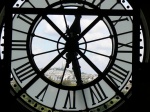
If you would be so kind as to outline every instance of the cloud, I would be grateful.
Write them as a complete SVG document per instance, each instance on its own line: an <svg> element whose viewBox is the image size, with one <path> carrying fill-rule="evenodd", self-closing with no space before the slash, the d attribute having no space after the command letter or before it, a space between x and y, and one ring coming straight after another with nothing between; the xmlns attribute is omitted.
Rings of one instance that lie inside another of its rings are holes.
<svg viewBox="0 0 150 112"><path fill-rule="evenodd" d="M93 27L85 36L86 41L90 41L95 39L99 39L109 35L108 29L107 28L105 24L101 21ZM87 49L95 52L107 55L110 55L111 53L111 40L109 39L104 39L106 40L102 40L86 44L88 45ZM51 26L47 21L43 20L39 25L36 30L36 34L43 36L50 39L55 39L57 42L60 36L59 35ZM99 69L103 71L107 65L109 60L108 59L108 58L103 56L91 53L87 51L86 54L86 55ZM37 64L37 66L42 67L44 67L58 55L58 53L57 51L53 53L49 53L39 56L35 57L35 60ZM39 53L47 50L44 49L51 49L57 46L49 44L53 42L46 42L46 40L43 40L43 41L37 38L36 40L36 37L33 43L35 44L34 48L34 53ZM66 27L64 21L64 17L59 15L53 15L49 16L48 16L59 29L64 32L66 31ZM81 27L82 31L90 25L92 21L97 17L93 16L94 17L87 16L83 16L81 20ZM79 60L81 67L82 65L82 70L83 72L87 72L95 74L95 71L82 59ZM66 16L67 22L67 23L70 27L71 25L74 20L74 16ZM67 60L61 59L52 67L61 67L66 61ZM81 40L83 42L84 42L82 38ZM83 46L82 48L84 48Z"/></svg>

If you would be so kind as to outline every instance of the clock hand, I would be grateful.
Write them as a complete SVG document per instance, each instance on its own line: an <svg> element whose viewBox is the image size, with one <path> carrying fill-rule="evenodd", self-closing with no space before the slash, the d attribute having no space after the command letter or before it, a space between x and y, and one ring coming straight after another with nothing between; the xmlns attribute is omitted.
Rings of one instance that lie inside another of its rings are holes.
<svg viewBox="0 0 150 112"><path fill-rule="evenodd" d="M72 60L72 56L70 55L73 54L69 52L67 53L66 54L66 68L69 68L69 64L70 64Z"/></svg>
<svg viewBox="0 0 150 112"><path fill-rule="evenodd" d="M75 34L73 35L80 34L81 30L80 23L81 15L75 15L75 19L73 23L70 28L69 32Z"/></svg>
<svg viewBox="0 0 150 112"><path fill-rule="evenodd" d="M74 73L77 80L77 86L78 86L82 85L81 74L80 66L77 58L77 53L73 53L73 57L71 58L73 58L72 63Z"/></svg>
<svg viewBox="0 0 150 112"><path fill-rule="evenodd" d="M70 28L68 27L65 15L63 15L66 27L67 30ZM61 8L65 9L64 8L62 4L61 2L61 7ZM62 0L60 0L61 1L62 3Z"/></svg>
<svg viewBox="0 0 150 112"><path fill-rule="evenodd" d="M81 76L81 72L79 63L77 57L77 53L75 52L69 52L66 54L67 60L65 69L68 68L70 63L72 62L72 64L73 68L72 68L74 72L75 76L77 80L77 84L78 86L82 84ZM65 71L65 70L64 69L64 71Z"/></svg>
<svg viewBox="0 0 150 112"><path fill-rule="evenodd" d="M78 86L82 84L81 76L81 72L79 63L77 57L78 53L77 55L76 50L77 49L79 48L77 46L72 52L68 52L68 54L66 55L68 62L69 65L72 61L72 64L73 68L72 68L74 72L75 76L77 80L77 84ZM80 34L81 30L80 23L81 15L75 15L75 19L68 32L67 33L69 34L69 38L71 38L71 39L75 44L77 40L76 37L77 39L77 34ZM69 67L69 66L70 65L66 66Z"/></svg>

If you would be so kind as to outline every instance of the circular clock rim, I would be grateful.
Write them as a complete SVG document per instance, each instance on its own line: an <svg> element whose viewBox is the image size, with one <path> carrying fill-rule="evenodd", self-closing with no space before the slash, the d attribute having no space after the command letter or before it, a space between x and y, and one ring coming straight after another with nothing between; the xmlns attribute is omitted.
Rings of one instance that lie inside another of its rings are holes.
<svg viewBox="0 0 150 112"><path fill-rule="evenodd" d="M105 69L102 73L105 74L105 75L98 77L94 80L86 84L84 84L81 86L65 86L61 84L58 84L52 81L51 81L43 75L40 76L41 78L51 85L55 86L54 87L66 90L79 90L84 89L94 84L95 84L103 79L103 77L105 77L113 65L115 61L117 54L118 49L117 48L118 39L117 38L117 34L115 29L111 21L108 16L103 16L103 18L105 18L108 23L107 25L105 21L103 21L107 27L109 31L110 35L112 32L113 37L109 37L111 38L112 45L113 43L112 48L112 52L108 63L106 68ZM31 47L33 35L32 34L35 30L39 23L42 16L42 15L38 14L40 15L37 15L29 29L27 37L27 42L28 44L27 49L27 53L29 57L29 59L31 63L34 68L34 69L37 73L38 76L40 73L40 71L37 66L34 60L32 55L32 51ZM49 9L50 8L54 7L61 4L60 0L57 4L57 2L53 4L52 5L51 7L47 7L45 10ZM91 7L92 8L96 8L97 10L101 10L94 5L90 4ZM110 25L110 27L112 31L110 31L109 27ZM87 5L89 4L87 1L87 4L84 5Z"/></svg>
<svg viewBox="0 0 150 112"><path fill-rule="evenodd" d="M149 32L148 28L146 24L147 24L145 18L143 21L144 15L141 16L142 20L142 24L144 20L144 25L142 26L144 29L143 30L145 31L147 37L148 36L149 37ZM145 53L147 53L148 50L148 53L145 57L147 57L147 55L149 56L149 53L150 49L149 51L150 46L146 47L148 48ZM144 61L148 62L149 60L149 58L148 58ZM145 29L146 29L146 31L144 30ZM147 39L149 40L149 38ZM147 45L146 43L145 45ZM147 28L145 28L145 27L146 27Z"/></svg>

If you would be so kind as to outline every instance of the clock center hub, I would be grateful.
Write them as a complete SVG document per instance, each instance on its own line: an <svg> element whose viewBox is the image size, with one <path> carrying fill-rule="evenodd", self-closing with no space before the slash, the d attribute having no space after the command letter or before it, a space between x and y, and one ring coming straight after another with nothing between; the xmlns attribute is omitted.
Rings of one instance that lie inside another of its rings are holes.
<svg viewBox="0 0 150 112"><path fill-rule="evenodd" d="M68 52L76 52L79 48L79 44L76 38L68 38L68 40L65 45L65 50Z"/></svg>

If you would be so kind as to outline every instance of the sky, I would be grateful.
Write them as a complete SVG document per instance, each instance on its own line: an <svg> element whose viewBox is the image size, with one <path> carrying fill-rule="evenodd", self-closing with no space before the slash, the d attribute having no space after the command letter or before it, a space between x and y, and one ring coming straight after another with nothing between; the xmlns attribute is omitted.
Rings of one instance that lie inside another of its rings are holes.
<svg viewBox="0 0 150 112"><path fill-rule="evenodd" d="M40 36L57 41L61 38L60 41L65 44L65 40L61 37L59 35L47 22L48 21L43 20L37 27L35 34ZM84 37L87 42L96 39L98 39L109 36L110 35L108 29L102 20L97 25L92 28ZM104 54L109 56L110 55L112 51L111 52L112 43L110 39L108 39L110 38L99 41L93 42L87 44L87 49L91 51L94 51L98 53ZM36 37L34 37L33 42L33 50L32 48L34 54L40 53L44 51L55 50L57 46L57 43L55 42L47 41L47 40ZM96 65L100 63L101 63L99 67L102 71L104 70L108 63L108 57L104 57L96 54L91 53L86 51L86 56ZM35 62L37 62L37 66L40 68L47 65L49 61L55 57L57 54L58 56L58 52L56 51L57 52L49 53L35 57ZM57 15L53 16L51 15L47 16L59 27L59 29L65 33L66 31L65 23L64 22L64 17L61 15ZM91 17L92 16L83 16L80 22L81 24L81 32L96 18L95 16ZM84 68L81 68L83 72L91 72L91 70L89 66L84 60L80 58L79 61L80 65ZM62 68L66 62L66 60L65 59L62 59L52 67ZM66 16L67 23L69 27L70 27L74 20L74 16ZM84 44L79 46L82 47L80 48L85 49L86 44ZM79 42L79 43L83 43L84 41L83 37ZM59 43L60 48L63 48L65 46L60 44ZM71 66L70 64L70 69L72 69ZM84 50L82 50L80 51L84 52ZM44 57L42 60L40 59L43 57ZM36 44L36 43L40 43L41 44Z"/></svg>
<svg viewBox="0 0 150 112"><path fill-rule="evenodd" d="M59 40L60 42L65 43L65 41L45 20L42 20L38 25L35 31L35 34L39 36L41 36L45 38L50 39L57 41ZM84 40L89 41L94 39L98 39L109 36L110 35L108 29L102 20L97 25L92 28L79 42L80 43L84 43L86 41ZM57 44L56 42L48 41L47 40L36 37L34 37L32 43L32 53L35 54L36 54L52 50L56 50L57 46ZM110 55L112 51L112 42L110 38L99 41L93 42L87 44L87 47L88 50L103 54L109 56L111 56ZM96 65L100 65L97 67L102 71L104 70L107 65L109 61L109 60L107 57L98 55L87 51L85 52L86 56ZM44 68L54 57L58 55L58 51L54 51L56 52L47 53L42 55L35 56L34 60L36 63L38 68ZM64 17L61 15L49 15L48 17L58 26L61 31L65 33L66 31L66 27L64 21ZM82 16L80 23L81 23L81 32L97 17L93 16ZM90 73L95 74L95 73L87 63L78 55L79 61L82 71L82 72L86 72ZM66 57L65 56L59 60L53 67L55 67L60 68L65 66L66 61L65 59ZM67 23L69 27L71 26L74 20L74 16L65 16ZM86 44L82 44L81 46L80 44L80 48L84 49L86 48ZM59 44L58 43L59 48L63 48L64 46L65 45ZM124 5L126 7L129 5L126 1ZM19 0L17 4L21 4L22 2L23 1ZM69 69L72 69L71 63ZM84 53L85 50L80 50ZM63 50L59 50L60 53ZM3 32L1 37L4 35ZM1 43L3 43L3 38L2 41ZM2 46L1 49L3 50ZM131 9L131 8L132 7L128 8Z"/></svg>

